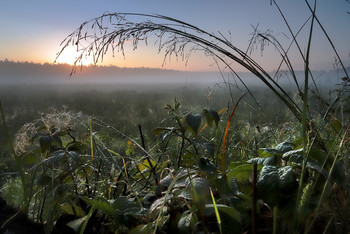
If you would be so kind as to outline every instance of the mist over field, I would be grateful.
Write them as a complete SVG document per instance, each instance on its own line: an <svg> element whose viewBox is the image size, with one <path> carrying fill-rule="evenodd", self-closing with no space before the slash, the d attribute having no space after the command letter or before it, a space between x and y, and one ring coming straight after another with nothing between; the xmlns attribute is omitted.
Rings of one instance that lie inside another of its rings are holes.
<svg viewBox="0 0 350 234"><path fill-rule="evenodd" d="M0 86L9 86L18 85L28 87L42 85L66 85L71 88L73 87L78 88L84 86L93 85L107 88L123 88L130 87L149 88L166 85L185 86L211 86L217 84L222 84L226 82L241 85L239 79L226 71L216 72L181 71L149 68L124 68L113 66L96 66L92 65L83 67L77 66L75 71L71 76L72 66L67 64L51 64L47 63L43 64L24 62L0 61ZM328 87L341 83L342 76L335 69L328 71L313 71L315 82L322 87ZM237 74L242 81L249 86L258 86L263 84L249 72L238 72ZM277 75L273 72L270 72L280 85L287 86L294 82L291 77L285 76L286 72L280 71ZM304 76L304 71L296 71L296 75L301 84Z"/></svg>

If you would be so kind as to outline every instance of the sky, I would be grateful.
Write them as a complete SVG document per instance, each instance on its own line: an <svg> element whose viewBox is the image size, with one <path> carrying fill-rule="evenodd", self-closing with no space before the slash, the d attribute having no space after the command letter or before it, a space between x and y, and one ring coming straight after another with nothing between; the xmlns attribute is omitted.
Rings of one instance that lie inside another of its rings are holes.
<svg viewBox="0 0 350 234"><path fill-rule="evenodd" d="M288 46L291 37L276 7L270 4L270 0L179 0L175 1L163 0L73 0L50 1L46 0L0 0L0 60L25 61L39 63L53 63L63 39L79 26L82 22L99 16L106 12L131 12L136 13L159 14L173 17L192 24L217 35L221 34L230 39L231 43L244 50L248 47L251 32L253 31L252 26L259 24L259 30L271 29L284 46ZM349 28L350 22L350 4L345 0L318 0L317 13L319 19L330 36L346 66L350 66L350 32ZM107 55L103 65L114 65L124 67L150 67L157 68L162 67L164 54L158 54L156 46L147 46L141 45L136 52L128 48L125 58L120 55L114 57ZM311 62L314 69L330 69L334 59L334 55L319 27L315 27L312 44L311 55ZM276 0L283 11L293 31L297 31L311 14L303 0ZM187 63L173 59L163 67L169 69L190 70L203 71L216 69L212 59L198 51ZM271 49L265 51L263 57L258 50L251 55L267 70L273 71L279 63L280 59L275 50ZM302 60L293 46L290 55L296 68L302 68ZM70 63L74 60L73 48L62 55L57 62ZM303 50L306 50L307 34L310 27L305 27L299 38ZM309 1L312 5L314 1Z"/></svg>

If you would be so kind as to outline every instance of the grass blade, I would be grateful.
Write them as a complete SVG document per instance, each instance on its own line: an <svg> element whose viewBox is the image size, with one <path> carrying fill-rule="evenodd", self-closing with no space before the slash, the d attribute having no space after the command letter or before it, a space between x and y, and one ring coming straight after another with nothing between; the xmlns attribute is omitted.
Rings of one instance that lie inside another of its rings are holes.
<svg viewBox="0 0 350 234"><path fill-rule="evenodd" d="M222 150L222 154L221 169L223 173L225 173L226 167L226 154L225 156L226 151L227 150L225 150L228 132L232 119L240 101L244 96L245 94L238 99L238 100L231 114L228 122L226 126L223 142Z"/></svg>
<svg viewBox="0 0 350 234"><path fill-rule="evenodd" d="M211 187L210 189L209 187L210 191L210 192L214 208L217 220L217 221L219 228L221 234L222 234L222 230L221 221L220 214L219 214L217 206L215 200Z"/></svg>

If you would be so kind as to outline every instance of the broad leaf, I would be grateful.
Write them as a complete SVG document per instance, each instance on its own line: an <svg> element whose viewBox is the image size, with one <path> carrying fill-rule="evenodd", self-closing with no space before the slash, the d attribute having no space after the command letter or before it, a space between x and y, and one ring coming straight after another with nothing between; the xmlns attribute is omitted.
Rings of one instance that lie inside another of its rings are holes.
<svg viewBox="0 0 350 234"><path fill-rule="evenodd" d="M262 168L259 174L258 180L256 186L258 190L258 194L262 197L262 199L270 205L274 206L277 205L280 199L280 195L279 178L278 171L277 167L267 165Z"/></svg>
<svg viewBox="0 0 350 234"><path fill-rule="evenodd" d="M277 150L283 154L283 153L293 150L294 146L295 146L293 142L289 141L283 141L283 142L279 144L274 148Z"/></svg>
<svg viewBox="0 0 350 234"><path fill-rule="evenodd" d="M29 153L25 153L22 158L22 162L28 166L29 166L39 163L39 159L37 157L34 152L27 152Z"/></svg>
<svg viewBox="0 0 350 234"><path fill-rule="evenodd" d="M278 171L279 181L279 185L280 189L282 189L286 191L289 191L296 183L296 179L294 175L293 168L290 166L284 166L286 167L279 168Z"/></svg>
<svg viewBox="0 0 350 234"><path fill-rule="evenodd" d="M250 181L250 177L253 172L253 164L248 163L244 162L237 162L235 163L231 163L229 167L229 171L227 175L228 184L229 183L230 183L232 178L234 178L236 179L238 183L246 183ZM259 170L263 167L260 165L259 164L257 169Z"/></svg>
<svg viewBox="0 0 350 234"><path fill-rule="evenodd" d="M196 137L198 135L199 129L201 122L201 115L199 114L188 114L185 118L185 122L189 128L193 133Z"/></svg>
<svg viewBox="0 0 350 234"><path fill-rule="evenodd" d="M113 216L117 215L116 214L115 210L109 202L101 198L91 199L83 198L83 200L87 203L91 205L97 209L98 209L105 212L107 214Z"/></svg>
<svg viewBox="0 0 350 234"><path fill-rule="evenodd" d="M39 138L39 142L42 152L43 152L47 151L50 147L52 143L52 141L53 141L51 136L45 135L46 136L42 136Z"/></svg>
<svg viewBox="0 0 350 234"><path fill-rule="evenodd" d="M303 149L296 149L298 150L293 150L286 152L282 155L282 159L287 161L290 160L293 162L296 162L300 159L298 158L301 158L301 162L302 162L303 154ZM296 159L297 161L295 161Z"/></svg>
<svg viewBox="0 0 350 234"><path fill-rule="evenodd" d="M49 185L47 184L51 183L52 179L51 177L45 174L43 174L39 176L35 181L37 185L42 186Z"/></svg>
<svg viewBox="0 0 350 234"><path fill-rule="evenodd" d="M61 204L60 207L60 209L64 211L68 214L74 215L76 216L81 217L85 216L85 213L81 207L74 204Z"/></svg>
<svg viewBox="0 0 350 234"><path fill-rule="evenodd" d="M73 230L74 228L74 230L77 234L81 226L84 222L88 216L84 216L84 217L68 222L66 225L72 228Z"/></svg>
<svg viewBox="0 0 350 234"><path fill-rule="evenodd" d="M178 229L182 232L188 232L190 230L192 219L192 214L191 212L187 212L187 213L182 214L177 225Z"/></svg>
<svg viewBox="0 0 350 234"><path fill-rule="evenodd" d="M272 165L272 166L276 164L277 159L276 156L273 156L265 158L256 157L258 158L253 158L247 161L249 163L257 163L259 166L259 164L266 165Z"/></svg>
<svg viewBox="0 0 350 234"><path fill-rule="evenodd" d="M211 127L213 122L215 122L216 126L217 128L218 126L218 124L220 120L220 116L219 115L216 111L209 109L210 110L205 109L204 108L203 113L206 119L207 124Z"/></svg>
<svg viewBox="0 0 350 234"><path fill-rule="evenodd" d="M234 208L226 205L220 204L216 204L216 206L220 214L221 217L223 213L224 214L227 215L230 219L236 221L240 223L241 219L238 211ZM205 204L205 215L208 216L213 215L215 211L214 209L214 205L212 204Z"/></svg>

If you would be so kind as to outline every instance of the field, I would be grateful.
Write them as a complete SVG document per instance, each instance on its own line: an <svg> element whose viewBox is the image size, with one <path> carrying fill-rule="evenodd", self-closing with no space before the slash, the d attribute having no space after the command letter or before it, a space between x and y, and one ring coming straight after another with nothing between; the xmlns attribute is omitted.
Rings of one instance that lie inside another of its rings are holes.
<svg viewBox="0 0 350 234"><path fill-rule="evenodd" d="M314 146L310 154L312 158L308 165L307 183L302 192L302 205L295 205L295 197L298 192L298 177L301 172L300 155L302 143L299 126L286 106L268 90L260 86L251 87L251 91L259 106L252 97L227 84L216 84L205 86L199 84L169 85L95 85L80 86L14 86L2 87L1 100L8 132L12 141L19 161L14 160L4 125L1 125L1 145L2 196L15 206L23 204L24 197L18 191L23 189L17 173L19 168L24 171L29 191L35 198L28 201L29 216L36 221L49 223L44 227L50 230L62 230L63 226L72 230L93 230L97 232L115 231L119 232L147 233L154 229L187 232L191 230L203 230L226 233L232 226L239 232L251 229L252 221L260 232L269 232L277 228L281 231L291 231L294 224L293 216L295 212L311 220L318 203L322 204L320 196L327 180L328 170L332 170L332 161L323 150ZM348 186L345 177L347 167L343 158L337 161L337 178L343 185L332 192L327 184L327 195L336 192L340 203L327 202L326 213L315 219L314 230L322 230L326 227L318 221L325 218L330 220L327 227L331 230L344 230L349 226L339 221L346 210L338 211L346 202L342 186ZM310 106L318 117L326 105L328 90L320 90L326 95L322 97L310 97ZM324 131L329 128L341 128L341 123L337 118L338 109L334 106L333 125L322 126ZM341 142L328 134L327 145ZM59 226L54 220L65 220L67 225ZM290 89L288 93L298 99L298 95ZM298 219L298 226L308 225ZM259 209L252 211L252 203ZM314 181L319 181L319 187L315 187ZM118 209L117 214L109 209Z"/></svg>

